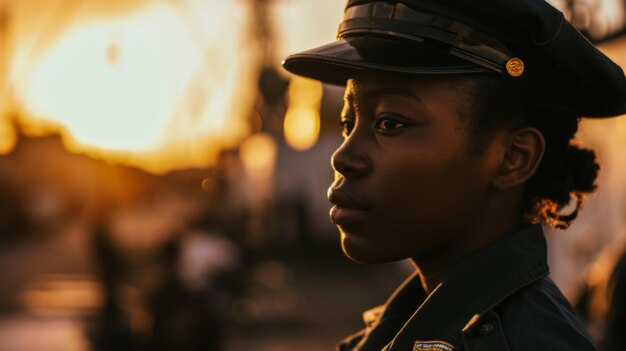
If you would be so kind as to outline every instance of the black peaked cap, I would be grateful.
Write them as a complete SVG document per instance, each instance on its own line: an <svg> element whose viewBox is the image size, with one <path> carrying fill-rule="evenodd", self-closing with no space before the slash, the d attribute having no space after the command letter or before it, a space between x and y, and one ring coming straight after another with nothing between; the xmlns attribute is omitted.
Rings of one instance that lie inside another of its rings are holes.
<svg viewBox="0 0 626 351"><path fill-rule="evenodd" d="M565 19L562 13L544 0L399 0L395 1L349 0L336 42L289 56L282 64L292 73L334 84L344 84L350 78L364 71L376 71L410 75L441 75L493 73L501 74L521 85L536 99L544 103L571 110L577 114L588 117L607 117L626 113L626 79L621 68L601 52Z"/></svg>

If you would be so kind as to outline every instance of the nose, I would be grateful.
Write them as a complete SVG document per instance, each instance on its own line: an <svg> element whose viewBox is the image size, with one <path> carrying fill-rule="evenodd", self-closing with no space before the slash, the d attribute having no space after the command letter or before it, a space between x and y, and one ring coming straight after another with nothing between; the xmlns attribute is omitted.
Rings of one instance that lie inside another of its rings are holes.
<svg viewBox="0 0 626 351"><path fill-rule="evenodd" d="M359 177L368 173L371 167L371 163L367 155L366 147L362 141L353 133L351 136L344 140L343 144L333 153L331 160L331 165L335 171L345 177Z"/></svg>

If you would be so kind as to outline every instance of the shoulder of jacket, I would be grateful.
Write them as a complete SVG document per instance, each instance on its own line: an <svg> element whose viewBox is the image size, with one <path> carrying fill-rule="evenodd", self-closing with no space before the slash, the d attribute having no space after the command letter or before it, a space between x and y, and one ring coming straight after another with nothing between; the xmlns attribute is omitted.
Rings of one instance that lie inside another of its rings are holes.
<svg viewBox="0 0 626 351"><path fill-rule="evenodd" d="M487 312L476 327L468 335L464 335L465 351L487 350L514 351L568 351L572 350L585 351L597 351L584 327L566 299L559 290L549 278L543 278L510 296L492 310Z"/></svg>

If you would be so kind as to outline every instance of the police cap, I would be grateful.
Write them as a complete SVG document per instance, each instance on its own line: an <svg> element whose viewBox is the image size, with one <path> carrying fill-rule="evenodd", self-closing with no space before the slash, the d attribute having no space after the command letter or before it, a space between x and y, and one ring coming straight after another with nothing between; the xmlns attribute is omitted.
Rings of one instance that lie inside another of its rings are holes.
<svg viewBox="0 0 626 351"><path fill-rule="evenodd" d="M366 0L349 0L338 32L337 41L317 48L289 56L282 64L292 73L334 84L345 84L347 80L363 71L374 71L418 75L448 75L492 73L500 74L522 86L534 99L564 108L587 117L605 117L626 113L626 79L621 68L602 53L566 20L561 12L544 0L398 0L394 1Z"/></svg>

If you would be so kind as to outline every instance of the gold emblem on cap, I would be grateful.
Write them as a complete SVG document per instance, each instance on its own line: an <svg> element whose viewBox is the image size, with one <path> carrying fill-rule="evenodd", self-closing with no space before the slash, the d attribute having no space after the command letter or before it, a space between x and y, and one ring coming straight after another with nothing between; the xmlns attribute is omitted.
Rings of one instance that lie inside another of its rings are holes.
<svg viewBox="0 0 626 351"><path fill-rule="evenodd" d="M513 77L518 77L522 75L524 71L524 64L522 60L518 58L512 58L506 62L506 69L509 75Z"/></svg>

